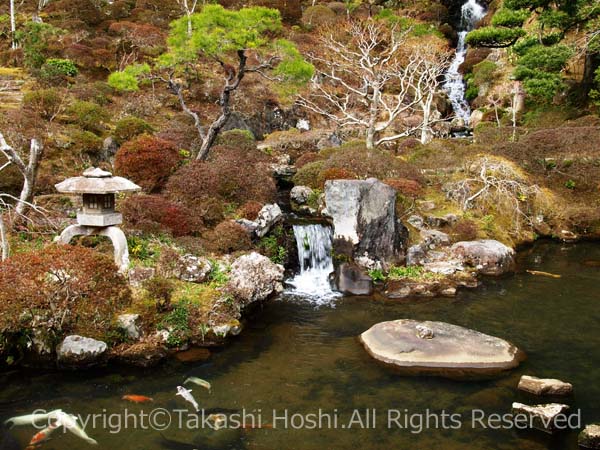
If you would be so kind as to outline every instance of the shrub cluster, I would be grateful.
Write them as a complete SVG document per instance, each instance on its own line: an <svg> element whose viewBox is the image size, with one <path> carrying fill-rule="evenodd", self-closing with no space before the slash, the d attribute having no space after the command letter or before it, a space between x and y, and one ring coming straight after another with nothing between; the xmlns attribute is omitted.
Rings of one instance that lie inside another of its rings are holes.
<svg viewBox="0 0 600 450"><path fill-rule="evenodd" d="M374 177L379 179L398 178L420 181L422 177L415 167L403 160L383 151L377 150L367 151L363 142L352 142L337 148L322 150L319 155L323 159L308 163L299 169L294 178L294 183L298 185L306 185L316 189L322 189L325 179L344 178L362 178Z"/></svg>
<svg viewBox="0 0 600 450"><path fill-rule="evenodd" d="M139 135L152 133L154 129L151 125L142 119L135 117L125 117L117 122L115 126L114 136L117 143L120 145L127 141L131 140Z"/></svg>
<svg viewBox="0 0 600 450"><path fill-rule="evenodd" d="M214 229L205 234L205 241L207 249L212 252L219 253L230 253L247 250L252 248L252 243L247 231L240 225L233 221L227 220L217 225Z"/></svg>
<svg viewBox="0 0 600 450"><path fill-rule="evenodd" d="M225 207L229 205L235 208L249 201L254 201L262 203L269 203L275 198L276 188L269 165L270 158L255 148L246 147L214 146L209 161L195 161L188 165L181 167L169 180L166 187L167 194L172 200L181 202L186 205L197 214L203 217L205 222L214 224L223 220Z"/></svg>
<svg viewBox="0 0 600 450"><path fill-rule="evenodd" d="M87 248L75 246L52 245L45 248L43 252L36 252L17 254L0 264L0 329L15 333L26 332L36 327L54 332L58 336L68 333L80 333L87 336L103 336L116 314L130 303L131 295L128 285L110 258Z"/></svg>
<svg viewBox="0 0 600 450"><path fill-rule="evenodd" d="M150 193L159 191L164 185L169 177L179 165L182 158L178 150L171 142L148 135L141 135L123 144L116 154L115 163L115 169L118 174L130 179L142 187L144 191Z"/></svg>
<svg viewBox="0 0 600 450"><path fill-rule="evenodd" d="M158 195L136 195L128 198L122 203L121 208L126 226L150 234L160 233L162 231L168 231L175 237L194 234L200 231L202 227L202 220L194 215L184 206L170 201Z"/></svg>

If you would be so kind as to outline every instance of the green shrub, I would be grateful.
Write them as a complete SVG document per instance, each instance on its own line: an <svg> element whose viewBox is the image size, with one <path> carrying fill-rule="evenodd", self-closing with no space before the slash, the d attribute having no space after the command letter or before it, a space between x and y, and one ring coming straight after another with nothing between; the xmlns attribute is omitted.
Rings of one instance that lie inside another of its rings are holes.
<svg viewBox="0 0 600 450"><path fill-rule="evenodd" d="M216 141L216 145L220 145L236 147L251 148L256 148L256 141L254 136L251 131L247 130L237 129L233 129L231 130L225 131L219 134Z"/></svg>
<svg viewBox="0 0 600 450"><path fill-rule="evenodd" d="M477 87L487 84L492 83L498 75L498 68L497 64L493 62L488 60L484 60L478 64L473 67L473 81Z"/></svg>
<svg viewBox="0 0 600 450"><path fill-rule="evenodd" d="M155 129L148 123L142 119L135 117L127 117L119 120L116 124L114 133L115 141L120 145L125 142L131 140L137 136L144 134L151 134Z"/></svg>
<svg viewBox="0 0 600 450"><path fill-rule="evenodd" d="M102 132L104 127L104 123L110 119L110 116L108 112L96 103L84 101L75 101L68 109L68 113L71 118L71 120L85 130L98 134Z"/></svg>
<svg viewBox="0 0 600 450"><path fill-rule="evenodd" d="M67 59L50 58L45 61L40 70L40 78L47 81L54 82L69 77L73 77L78 74L78 70L74 63Z"/></svg>
<svg viewBox="0 0 600 450"><path fill-rule="evenodd" d="M45 62L49 52L49 46L54 43L64 31L47 23L27 22L21 27L17 33L17 40L21 43L23 50L25 64L28 69L39 69Z"/></svg>
<svg viewBox="0 0 600 450"><path fill-rule="evenodd" d="M97 156L101 153L103 146L103 140L92 132L81 130L77 130L69 135L73 144L71 148L81 155Z"/></svg>
<svg viewBox="0 0 600 450"><path fill-rule="evenodd" d="M502 8L495 13L492 19L492 25L496 27L507 27L511 28L516 27L521 27L531 14L528 10L524 9L518 10L514 10L506 8Z"/></svg>
<svg viewBox="0 0 600 450"><path fill-rule="evenodd" d="M127 67L122 71L113 72L109 76L107 81L110 86L116 90L122 92L131 92L138 91L140 80L146 75L150 73L150 67L146 64L136 64Z"/></svg>
<svg viewBox="0 0 600 450"><path fill-rule="evenodd" d="M541 45L537 45L528 49L524 55L518 60L518 65L531 70L554 73L562 71L570 57L573 55L573 51L566 45L557 45L548 47Z"/></svg>
<svg viewBox="0 0 600 450"><path fill-rule="evenodd" d="M188 302L182 301L174 306L171 312L168 313L159 324L159 328L164 329L169 331L169 335L167 339L167 345L174 347L178 347L186 343L191 335L191 331L189 321L190 314Z"/></svg>
<svg viewBox="0 0 600 450"><path fill-rule="evenodd" d="M488 26L471 31L466 38L466 42L468 45L484 47L507 47L514 44L521 37L525 36L526 32L520 28L512 28Z"/></svg>

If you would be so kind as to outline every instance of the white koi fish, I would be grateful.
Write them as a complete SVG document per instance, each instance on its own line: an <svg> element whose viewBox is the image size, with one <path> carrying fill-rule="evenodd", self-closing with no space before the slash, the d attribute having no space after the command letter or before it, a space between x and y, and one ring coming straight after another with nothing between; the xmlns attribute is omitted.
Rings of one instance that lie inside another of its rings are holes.
<svg viewBox="0 0 600 450"><path fill-rule="evenodd" d="M177 393L176 395L180 396L185 400L192 404L196 411L197 412L199 411L199 407L198 404L194 398L191 393L193 391L183 388L185 387L179 386L177 388Z"/></svg>
<svg viewBox="0 0 600 450"><path fill-rule="evenodd" d="M97 441L87 435L83 428L77 423L78 418L73 415L65 413L61 411L62 412L57 413L56 416L57 422L54 424L59 427L62 426L76 436L84 440L88 443L92 445L96 445L99 443Z"/></svg>
<svg viewBox="0 0 600 450"><path fill-rule="evenodd" d="M6 425L11 424L10 427L11 428L15 426L28 425L36 426L50 419L54 419L58 413L62 413L62 409L58 409L44 413L34 413L26 415L13 417L8 419L3 423Z"/></svg>
<svg viewBox="0 0 600 450"><path fill-rule="evenodd" d="M184 382L184 384L192 383L205 388L211 393L211 384L207 381L200 378L194 377L188 377Z"/></svg>

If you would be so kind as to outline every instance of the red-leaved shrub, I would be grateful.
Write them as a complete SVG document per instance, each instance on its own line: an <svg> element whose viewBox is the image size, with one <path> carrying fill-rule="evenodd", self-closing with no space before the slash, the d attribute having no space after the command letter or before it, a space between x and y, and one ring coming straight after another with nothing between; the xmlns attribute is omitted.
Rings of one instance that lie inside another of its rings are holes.
<svg viewBox="0 0 600 450"><path fill-rule="evenodd" d="M0 330L11 333L19 333L36 328L54 333L58 336L68 333L80 333L87 336L102 337L116 314L131 302L131 294L128 285L110 257L84 247L63 245L50 245L42 251L17 254L0 264Z"/></svg>
<svg viewBox="0 0 600 450"><path fill-rule="evenodd" d="M128 198L122 203L121 208L125 223L128 227L139 230L146 233L158 233L162 231L168 231L175 237L193 234L199 231L202 227L202 220L194 215L184 206L170 201L158 195L137 195Z"/></svg>
<svg viewBox="0 0 600 450"><path fill-rule="evenodd" d="M164 185L169 177L178 166L182 158L178 150L171 142L155 137L147 135L142 135L125 143L118 151L115 158L115 169L117 174L130 179L142 187L144 191L150 193L159 191Z"/></svg>
<svg viewBox="0 0 600 450"><path fill-rule="evenodd" d="M263 206L261 203L254 201L248 201L238 209L237 214L242 218L253 221L257 218L259 213Z"/></svg>
<svg viewBox="0 0 600 450"><path fill-rule="evenodd" d="M215 146L211 151L211 155L208 161L196 161L179 169L169 180L166 187L167 194L172 200L181 202L203 217L205 223L215 223L222 219L224 206L228 204L238 206L252 200L257 202L266 203L273 201L276 194L276 187L269 164L270 158L263 153L256 149L241 149L225 146Z"/></svg>
<svg viewBox="0 0 600 450"><path fill-rule="evenodd" d="M205 238L205 242L208 250L217 253L232 253L238 251L248 250L252 247L252 243L247 231L240 225L233 221L228 220L219 224L212 230L206 233Z"/></svg>
<svg viewBox="0 0 600 450"><path fill-rule="evenodd" d="M397 190L400 194L411 197L417 197L421 194L423 189L420 183L414 180L408 179L401 178L397 179L386 179L382 181Z"/></svg>

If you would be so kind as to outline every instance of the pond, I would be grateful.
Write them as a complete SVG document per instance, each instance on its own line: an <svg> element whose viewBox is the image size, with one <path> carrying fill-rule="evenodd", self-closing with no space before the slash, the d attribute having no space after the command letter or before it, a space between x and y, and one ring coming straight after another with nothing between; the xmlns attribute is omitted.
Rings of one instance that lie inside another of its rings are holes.
<svg viewBox="0 0 600 450"><path fill-rule="evenodd" d="M600 309L598 291L600 280L600 244L584 243L566 245L543 241L520 254L518 274L498 279L486 279L479 289L459 292L458 297L396 302L367 298L336 298L331 306L316 307L311 302L288 294L270 302L251 320L241 336L203 362L187 364L173 362L154 369L64 373L14 372L0 375L0 420L37 409L61 409L85 417L98 413L96 427L86 429L100 444L95 448L119 450L190 449L377 449L400 448L482 449L576 449L577 431L550 436L540 432L482 428L481 421L472 426L473 410L481 410L485 415L509 413L513 400L531 404L544 402L515 390L521 374L559 378L574 384L575 396L566 400L575 411L581 410L582 424L600 421ZM529 358L516 370L500 378L483 381L457 381L428 377L402 377L375 363L357 341L357 335L379 321L406 318L446 321L509 340L525 351ZM231 413L261 414L262 427L216 430L200 428L201 424L176 411L189 405L174 393L187 376L196 376L212 382L212 394L198 386L191 387L201 407ZM72 435L57 433L42 449L81 450L89 445ZM159 407L162 415L153 419L163 424L169 410L172 424L161 431L141 428L140 411L150 412ZM21 447L5 442L2 448L24 448L35 430L24 425L9 430ZM141 394L154 398L153 403L137 405L120 400L124 394ZM300 425L311 426L309 414L318 414L320 408L322 429L293 429ZM563 275L560 279L527 274L525 268ZM442 411L455 416L453 421L441 419ZM388 414L398 419L388 428ZM189 427L178 428L180 416ZM442 429L445 423L455 429ZM429 412L429 428L425 427Z"/></svg>

